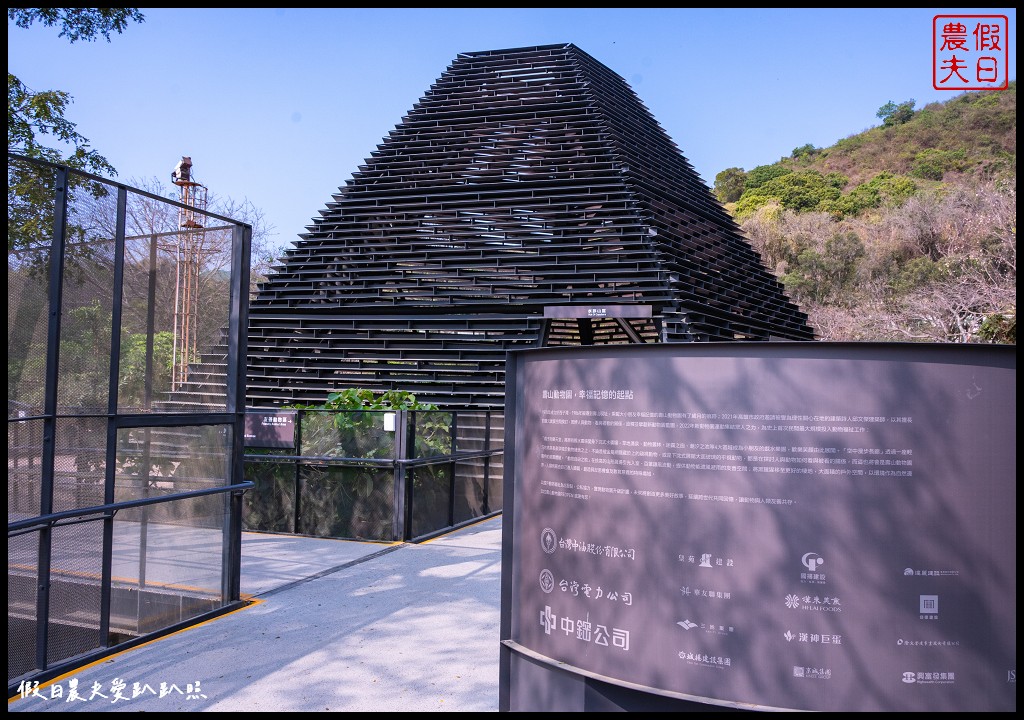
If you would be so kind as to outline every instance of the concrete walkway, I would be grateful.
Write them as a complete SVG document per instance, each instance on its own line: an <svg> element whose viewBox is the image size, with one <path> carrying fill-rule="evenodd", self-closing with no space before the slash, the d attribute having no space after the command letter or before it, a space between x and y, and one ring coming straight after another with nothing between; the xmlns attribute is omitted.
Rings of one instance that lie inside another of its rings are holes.
<svg viewBox="0 0 1024 720"><path fill-rule="evenodd" d="M40 686L38 694L9 701L8 711L81 711L178 712L182 711L275 712L349 711L353 712L498 711L501 523L499 516L421 544L383 544L244 533L240 589L256 602L245 608L103 660ZM68 701L73 689L81 698Z"/></svg>

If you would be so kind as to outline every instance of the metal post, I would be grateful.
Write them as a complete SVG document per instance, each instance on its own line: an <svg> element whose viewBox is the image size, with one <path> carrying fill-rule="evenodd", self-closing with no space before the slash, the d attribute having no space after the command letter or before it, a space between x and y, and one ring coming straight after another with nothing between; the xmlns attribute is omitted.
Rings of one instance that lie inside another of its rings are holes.
<svg viewBox="0 0 1024 720"><path fill-rule="evenodd" d="M594 337L592 321L588 318L579 318L577 321L580 340L580 345L589 346L594 344Z"/></svg>
<svg viewBox="0 0 1024 720"><path fill-rule="evenodd" d="M54 213L50 253L49 308L41 467L40 516L53 513L53 503L58 371L61 323L63 277L64 273L69 172L67 167L55 168ZM39 669L47 668L47 656L49 612L50 571L52 551L52 529L48 526L39 531L36 619L36 662Z"/></svg>
<svg viewBox="0 0 1024 720"><path fill-rule="evenodd" d="M505 395L503 461L504 470L503 485L503 508L501 567L501 586L499 640L499 711L506 712L511 710L512 651L504 642L512 639L512 612L507 609L512 607L513 595L513 550L515 541L514 530L516 524L514 468L517 462L516 434L518 419L518 409L523 391L519 359L516 353L511 352L507 355L505 375L508 389Z"/></svg>
<svg viewBox="0 0 1024 720"><path fill-rule="evenodd" d="M149 264L147 294L147 311L146 350L143 405L143 409L148 413L152 408L154 368L155 307L156 303L158 248L156 235L152 235L150 242ZM139 563L138 578L140 589L146 585L146 557L148 545L148 516L150 511L148 506L143 506L139 511ZM148 497L149 491L151 460L151 430L145 428L142 455L140 462L140 491L143 498ZM172 360L172 389L173 385L174 364Z"/></svg>
<svg viewBox="0 0 1024 720"><path fill-rule="evenodd" d="M483 514L487 516L490 512L489 479L491 462L490 447L491 417L491 411L485 411L485 432L484 447L485 453L484 462L483 485Z"/></svg>
<svg viewBox="0 0 1024 720"><path fill-rule="evenodd" d="M457 449L458 419L458 413L453 411L451 414L450 437L450 456L453 458L449 464L448 519L448 527L454 526L455 522L455 506L456 470L457 464L454 459Z"/></svg>
<svg viewBox="0 0 1024 720"><path fill-rule="evenodd" d="M181 266L181 241L179 235L176 242L176 271L175 290L174 311L173 334L171 391L176 390L178 385L178 370L179 354L178 350L179 340L179 306Z"/></svg>
<svg viewBox="0 0 1024 720"><path fill-rule="evenodd" d="M538 334L535 343L534 343L536 347L544 347L546 343L548 329L549 327L549 319L541 319Z"/></svg>
<svg viewBox="0 0 1024 720"><path fill-rule="evenodd" d="M154 234L150 239L149 268L148 276L147 303L146 347L145 364L143 408L147 413L151 409L153 386L154 355L155 315L157 276L157 263L158 259L157 250L157 238Z"/></svg>
<svg viewBox="0 0 1024 720"><path fill-rule="evenodd" d="M411 538L412 522L411 509L414 500L412 496L412 483L408 481L405 461L409 460L414 446L415 413L399 409L396 413L396 427L394 455L393 504L393 526L392 539L407 541Z"/></svg>
<svg viewBox="0 0 1024 720"><path fill-rule="evenodd" d="M248 320L249 267L252 229L249 225L235 225L232 231L232 265L230 285L230 299L225 412L233 414L230 473L229 483L235 485L244 483L244 431L245 427L246 363ZM240 599L241 529L242 491L230 493L225 510L226 516L223 533L223 560L222 593L224 601L236 601Z"/></svg>
<svg viewBox="0 0 1024 720"><path fill-rule="evenodd" d="M148 546L148 523L149 505L140 508L139 535L139 558L138 581L140 590L146 586L146 573ZM151 479L152 462L151 457L152 428L143 428L144 435L142 453L140 461L140 487L142 498L148 498Z"/></svg>
<svg viewBox="0 0 1024 720"><path fill-rule="evenodd" d="M109 365L107 421L104 478L104 504L113 504L115 496L117 453L117 422L119 398L120 355L123 295L123 280L125 245L125 222L127 202L127 189L121 186L118 190L116 218L114 269L112 301L110 359ZM114 526L114 517L110 515L103 519L103 534L99 639L101 647L109 647L112 582L112 565ZM151 244L155 252L155 238Z"/></svg>
<svg viewBox="0 0 1024 720"><path fill-rule="evenodd" d="M300 460L296 459L294 462L294 500L293 533L299 533L301 514L301 499ZM302 453L301 428L304 411L300 409L296 411L295 422L295 455L301 457Z"/></svg>

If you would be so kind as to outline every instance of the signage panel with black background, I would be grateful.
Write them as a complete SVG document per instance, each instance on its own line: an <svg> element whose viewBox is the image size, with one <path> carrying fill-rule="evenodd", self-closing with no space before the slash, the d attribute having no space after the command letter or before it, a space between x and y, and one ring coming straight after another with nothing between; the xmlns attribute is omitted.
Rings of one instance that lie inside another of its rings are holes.
<svg viewBox="0 0 1024 720"><path fill-rule="evenodd" d="M295 448L295 410L247 410L245 417L245 428L244 441L246 447L259 448Z"/></svg>

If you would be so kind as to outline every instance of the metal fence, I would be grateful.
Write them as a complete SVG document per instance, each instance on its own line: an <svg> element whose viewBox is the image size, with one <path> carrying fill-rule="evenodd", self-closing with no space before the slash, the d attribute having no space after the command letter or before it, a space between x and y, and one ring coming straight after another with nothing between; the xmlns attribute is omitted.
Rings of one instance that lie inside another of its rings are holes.
<svg viewBox="0 0 1024 720"><path fill-rule="evenodd" d="M247 449L245 475L256 487L246 494L243 505L243 527L247 530L375 541L416 541L496 513L502 509L502 472L503 414L491 412L396 411L295 411L285 411L283 416L294 431L283 443L276 437L271 444L292 444L288 447ZM268 416L282 417L270 409Z"/></svg>
<svg viewBox="0 0 1024 720"><path fill-rule="evenodd" d="M240 605L239 580L242 493L248 486L242 470L248 274L251 227L86 173L8 153L8 674L10 694L20 684L43 681L108 653ZM185 326L201 345L223 340L225 379L202 397L173 396L173 373L198 360L173 351ZM194 306L181 306L178 293L183 267L190 273Z"/></svg>

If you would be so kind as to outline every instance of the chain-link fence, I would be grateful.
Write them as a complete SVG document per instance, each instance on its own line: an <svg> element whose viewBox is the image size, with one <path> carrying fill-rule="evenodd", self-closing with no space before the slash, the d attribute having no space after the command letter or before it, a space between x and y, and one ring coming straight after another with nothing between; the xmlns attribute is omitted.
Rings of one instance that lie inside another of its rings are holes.
<svg viewBox="0 0 1024 720"><path fill-rule="evenodd" d="M244 481L241 458L244 421L244 359L250 227L217 215L191 213L188 228L181 224L182 204L81 172L9 153L8 176L8 598L8 690L20 682L44 680L126 645L239 604L240 512ZM176 350L185 331L193 346L224 345L225 381L200 398L175 393L174 378L202 359Z"/></svg>

